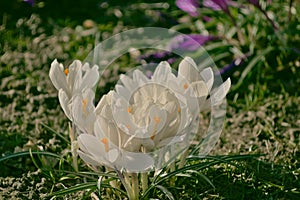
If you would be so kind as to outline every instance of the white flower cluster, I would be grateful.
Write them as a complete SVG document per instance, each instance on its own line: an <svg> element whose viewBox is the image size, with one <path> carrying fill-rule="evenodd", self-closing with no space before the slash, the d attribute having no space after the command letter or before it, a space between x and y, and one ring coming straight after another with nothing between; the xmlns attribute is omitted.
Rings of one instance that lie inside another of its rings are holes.
<svg viewBox="0 0 300 200"><path fill-rule="evenodd" d="M176 155L166 155L166 147L175 146L181 143L188 145L191 137L198 129L199 112L223 101L231 85L230 78L211 93L214 80L214 75L211 68L206 68L200 72L191 58L187 57L179 65L178 72L176 76L167 62L161 62L156 68L153 74L149 79L140 69L135 69L131 75L121 75L120 80L115 89L103 96L96 107L93 103L95 96L94 89L99 77L99 71L96 65L91 68L87 63L82 65L80 61L75 61L66 69L55 60L52 64L49 75L54 85L59 92L59 101L66 115L76 126L80 130L77 139L79 146L78 154L86 163L96 166L103 165L122 170L137 172L149 170L162 165L158 164L161 159L167 160Z"/></svg>

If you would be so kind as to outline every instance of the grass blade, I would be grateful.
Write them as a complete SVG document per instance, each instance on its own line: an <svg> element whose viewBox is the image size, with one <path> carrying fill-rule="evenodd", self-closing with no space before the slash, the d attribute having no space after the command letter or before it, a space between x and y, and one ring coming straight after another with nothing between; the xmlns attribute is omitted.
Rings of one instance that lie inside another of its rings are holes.
<svg viewBox="0 0 300 200"><path fill-rule="evenodd" d="M24 152L19 152L7 155L4 156L0 158L0 162L2 162L6 160L15 158L23 156L40 155L55 157L61 159L61 156L58 155L50 152L40 151L22 151Z"/></svg>
<svg viewBox="0 0 300 200"><path fill-rule="evenodd" d="M170 191L166 188L161 185L156 185L155 187L161 190L169 200L175 200L175 199Z"/></svg>

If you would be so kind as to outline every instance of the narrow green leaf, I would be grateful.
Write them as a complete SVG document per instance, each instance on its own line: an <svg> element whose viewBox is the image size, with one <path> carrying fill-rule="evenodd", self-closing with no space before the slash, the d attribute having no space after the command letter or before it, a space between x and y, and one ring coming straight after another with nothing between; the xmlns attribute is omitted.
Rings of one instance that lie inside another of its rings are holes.
<svg viewBox="0 0 300 200"><path fill-rule="evenodd" d="M11 159L23 156L37 155L41 155L55 157L61 159L61 156L58 155L50 152L40 151L25 151L21 152L14 153L7 155L3 156L0 158L0 162L10 159Z"/></svg>
<svg viewBox="0 0 300 200"><path fill-rule="evenodd" d="M156 185L156 188L160 189L165 195L169 200L175 200L175 199L170 191L166 188L160 185Z"/></svg>
<svg viewBox="0 0 300 200"><path fill-rule="evenodd" d="M242 73L236 85L235 84L232 88L233 91L237 89L242 83L245 78L248 74L253 68L254 67L260 62L263 57L274 49L273 47L269 47L267 48L254 57L247 66Z"/></svg>
<svg viewBox="0 0 300 200"><path fill-rule="evenodd" d="M64 136L60 133L56 131L47 125L43 123L40 124L45 127L45 128L59 137L67 143L70 143L70 141Z"/></svg>
<svg viewBox="0 0 300 200"><path fill-rule="evenodd" d="M187 172L185 171L191 170L195 170L199 171L214 165L226 162L240 160L250 159L261 156L256 154L254 155L243 155L223 156L207 156L207 159L213 159L211 160L206 162L202 162L190 165L188 165L182 168L176 170L167 174L163 174L163 176L159 176L154 178L154 180L147 190L145 191L144 196L147 197L148 193L155 187L162 182L177 174ZM188 158L191 159L196 160L196 157L199 161L199 159L203 159L203 157L197 156L192 156Z"/></svg>
<svg viewBox="0 0 300 200"><path fill-rule="evenodd" d="M95 190L97 187L95 182L87 182L89 183L84 183L78 184L74 186L54 192L53 193L48 195L47 198L55 196L60 196L72 193L79 191L85 190L88 189Z"/></svg>

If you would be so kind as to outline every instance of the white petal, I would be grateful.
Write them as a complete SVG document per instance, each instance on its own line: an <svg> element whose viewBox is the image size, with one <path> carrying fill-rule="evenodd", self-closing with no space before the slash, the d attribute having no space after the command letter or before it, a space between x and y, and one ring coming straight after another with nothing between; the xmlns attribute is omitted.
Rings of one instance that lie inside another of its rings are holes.
<svg viewBox="0 0 300 200"><path fill-rule="evenodd" d="M92 134L94 129L94 123L96 119L96 116L94 112L95 108L93 102L94 97L94 93L91 89L87 89L81 94L75 95L72 100L72 112L73 118L75 123L81 131L86 132Z"/></svg>
<svg viewBox="0 0 300 200"><path fill-rule="evenodd" d="M180 134L182 135L167 138L162 140L162 142L161 140L157 146L157 148L159 148L169 145L180 142L182 142L187 138L186 134Z"/></svg>
<svg viewBox="0 0 300 200"><path fill-rule="evenodd" d="M213 105L217 104L224 99L229 90L231 85L231 81L229 77L227 80L214 91L212 93L212 103Z"/></svg>
<svg viewBox="0 0 300 200"><path fill-rule="evenodd" d="M114 119L119 128L129 135L133 135L136 133L137 127L135 124L136 123L133 123L131 114L128 112L129 104L124 98L120 96L116 93L114 93L114 99L115 99L113 103L114 105L112 108Z"/></svg>
<svg viewBox="0 0 300 200"><path fill-rule="evenodd" d="M70 65L68 69L69 71L68 75L67 76L67 82L70 88L70 90L73 90L74 84L79 75L78 73L80 73L81 69L81 62L78 60L74 60L76 61L73 61L71 65Z"/></svg>
<svg viewBox="0 0 300 200"><path fill-rule="evenodd" d="M166 83L170 73L172 73L171 67L170 66L168 62L164 61L162 62L160 62L156 68L152 77L152 80L156 81L154 82L162 83Z"/></svg>
<svg viewBox="0 0 300 200"><path fill-rule="evenodd" d="M123 152L123 155L122 155L120 164L126 171L131 172L141 172L149 170L154 166L154 162L153 158L146 154L140 153Z"/></svg>
<svg viewBox="0 0 300 200"><path fill-rule="evenodd" d="M78 154L83 161L89 164L96 166L102 165L104 163L99 163L101 162L95 160L92 156L79 150L78 151L77 150Z"/></svg>
<svg viewBox="0 0 300 200"><path fill-rule="evenodd" d="M121 139L119 134L120 134L116 126L113 122L108 119L98 116L96 121L94 125L94 129L95 135L98 139L104 138L105 137L109 139L113 144L117 146L121 146L120 142Z"/></svg>
<svg viewBox="0 0 300 200"><path fill-rule="evenodd" d="M123 74L120 75L120 80L127 90L133 92L137 86L136 84L135 86L135 84L131 78Z"/></svg>
<svg viewBox="0 0 300 200"><path fill-rule="evenodd" d="M213 85L214 79L214 75L212 70L209 66L209 68L206 68L200 73L206 84L208 91L210 91Z"/></svg>
<svg viewBox="0 0 300 200"><path fill-rule="evenodd" d="M111 105L111 95L114 93L111 91L107 94L102 96L102 97L98 103L95 109L95 112L97 115L101 113L103 108L105 107L103 106L110 105Z"/></svg>
<svg viewBox="0 0 300 200"><path fill-rule="evenodd" d="M185 57L180 63L179 65L178 72L179 75L184 77L185 79L191 83L192 82L196 81L201 80L200 73L198 69L197 70L197 66L193 59L189 57Z"/></svg>
<svg viewBox="0 0 300 200"><path fill-rule="evenodd" d="M105 144L103 143L98 139L94 136L89 134L80 134L78 137L78 141L79 147L86 150L86 153L90 154L96 161L100 162L103 160L107 160L107 153L105 150Z"/></svg>
<svg viewBox="0 0 300 200"><path fill-rule="evenodd" d="M117 93L121 96L122 96L128 101L129 101L131 97L130 95L130 91L122 85L118 84L116 86L115 84L115 89Z"/></svg>
<svg viewBox="0 0 300 200"><path fill-rule="evenodd" d="M99 76L98 66L96 65L94 65L93 68L85 72L84 77L83 75L81 86L81 90L85 89L86 88L94 88L97 82L98 82Z"/></svg>
<svg viewBox="0 0 300 200"><path fill-rule="evenodd" d="M81 62L77 60L76 60L69 66L72 67L76 68L77 72L75 75L76 75L74 79L74 83L69 83L70 85L72 84L72 95L76 94L77 93L81 93L82 91L82 69Z"/></svg>
<svg viewBox="0 0 300 200"><path fill-rule="evenodd" d="M147 138L154 136L160 132L164 127L168 125L167 123L166 125L167 115L166 111L161 109L157 106L151 106L150 111L149 109L150 117L150 125L146 128L148 128L148 132L142 137Z"/></svg>
<svg viewBox="0 0 300 200"><path fill-rule="evenodd" d="M192 88L193 88L194 94L197 98L198 100L198 104L200 108L206 100L208 94L208 90L206 84L202 81L196 81L191 84Z"/></svg>
<svg viewBox="0 0 300 200"><path fill-rule="evenodd" d="M51 64L51 67L49 72L49 76L53 84L57 90L60 90L62 88L66 92L68 93L69 91L67 83L66 76L64 72L63 65L57 62L56 58Z"/></svg>
<svg viewBox="0 0 300 200"><path fill-rule="evenodd" d="M111 149L113 150L109 150L108 155L109 162L114 163L119 157L119 151L116 149Z"/></svg>
<svg viewBox="0 0 300 200"><path fill-rule="evenodd" d="M133 76L133 81L137 83L137 85L141 86L142 85L148 82L149 80L144 74L144 73L137 69L135 71L134 69Z"/></svg>
<svg viewBox="0 0 300 200"><path fill-rule="evenodd" d="M62 89L60 89L58 93L58 96L60 104L66 116L72 121L72 116L69 108L70 100L68 96L64 90Z"/></svg>

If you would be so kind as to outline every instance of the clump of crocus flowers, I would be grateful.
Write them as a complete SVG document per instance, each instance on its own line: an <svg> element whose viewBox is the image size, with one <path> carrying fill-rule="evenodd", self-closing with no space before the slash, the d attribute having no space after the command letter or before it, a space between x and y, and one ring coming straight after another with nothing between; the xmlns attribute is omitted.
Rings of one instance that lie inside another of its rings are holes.
<svg viewBox="0 0 300 200"><path fill-rule="evenodd" d="M78 59L66 68L55 59L51 66L49 76L58 93L59 101L64 112L72 123L70 131L71 135L73 156L77 158L77 153L85 163L95 170L100 166L104 166L108 169L112 169L123 175L119 177L127 192L129 199L138 199L139 194L137 178L137 173L160 169L170 163L188 147L198 131L199 121L199 112L222 103L231 85L230 79L212 90L214 82L214 73L210 67L199 70L195 62L188 56L180 62L177 73L173 72L168 62L164 61L157 65L150 77L140 68L135 69L128 74L122 74L115 88L102 97L96 106L94 102L96 85L100 76L98 66L91 66L87 63L82 64Z"/></svg>

